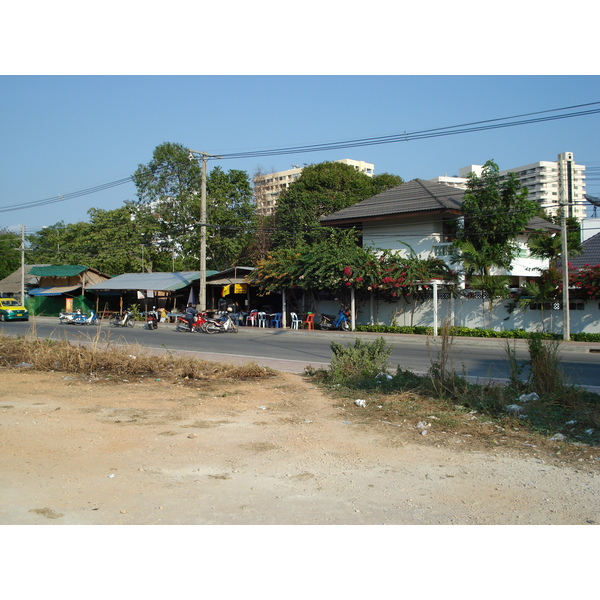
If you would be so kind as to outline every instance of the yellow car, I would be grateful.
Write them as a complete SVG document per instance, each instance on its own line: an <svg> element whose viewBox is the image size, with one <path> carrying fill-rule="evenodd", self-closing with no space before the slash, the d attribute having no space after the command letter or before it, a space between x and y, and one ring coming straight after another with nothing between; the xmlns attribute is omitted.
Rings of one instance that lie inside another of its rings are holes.
<svg viewBox="0 0 600 600"><path fill-rule="evenodd" d="M12 298L0 298L0 321L17 320L29 320L28 310L16 300Z"/></svg>

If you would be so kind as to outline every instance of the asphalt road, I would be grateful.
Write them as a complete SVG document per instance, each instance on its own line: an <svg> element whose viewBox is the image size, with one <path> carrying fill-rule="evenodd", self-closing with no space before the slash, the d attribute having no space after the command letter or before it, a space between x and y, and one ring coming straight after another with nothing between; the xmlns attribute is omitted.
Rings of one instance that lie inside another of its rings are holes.
<svg viewBox="0 0 600 600"><path fill-rule="evenodd" d="M34 330L37 335L56 339L65 338L75 341L92 341L98 333L100 340L115 343L139 344L159 351L188 352L210 360L240 362L255 361L283 371L302 373L306 366L321 367L328 365L331 357L330 341L335 340L346 345L357 339L372 340L382 334L284 330L240 327L238 333L210 334L176 332L174 324L160 324L158 330L150 331L140 321L132 328L111 328L104 322L100 328L92 326L60 325L57 318L38 317L28 322L0 322L0 332L22 336ZM506 340L470 338L454 338L451 353L452 366L456 372L465 372L469 377L479 379L506 379L509 373L506 361ZM418 373L425 373L438 356L439 340L422 336L384 334L385 341L394 348L388 362L393 370L397 365ZM561 344L562 366L572 382L600 389L600 344L570 342ZM526 344L522 339L515 342L518 358L525 361L528 357Z"/></svg>

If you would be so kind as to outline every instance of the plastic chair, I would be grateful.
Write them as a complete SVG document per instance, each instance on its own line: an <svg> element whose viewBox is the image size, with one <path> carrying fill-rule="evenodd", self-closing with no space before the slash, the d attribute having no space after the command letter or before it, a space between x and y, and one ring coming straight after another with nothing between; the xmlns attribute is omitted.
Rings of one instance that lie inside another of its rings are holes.
<svg viewBox="0 0 600 600"><path fill-rule="evenodd" d="M302 327L306 326L307 329L312 330L314 329L314 317L315 317L314 313L309 313L306 317L306 318L302 323Z"/></svg>
<svg viewBox="0 0 600 600"><path fill-rule="evenodd" d="M261 327L266 327L266 313L264 312L258 312L258 326Z"/></svg>
<svg viewBox="0 0 600 600"><path fill-rule="evenodd" d="M290 328L293 329L299 329L300 323L301 325L301 321L298 317L297 313L293 312L290 313L291 321Z"/></svg>
<svg viewBox="0 0 600 600"><path fill-rule="evenodd" d="M276 313L272 319L270 325L270 327L281 328L282 326L281 320L282 318L282 313Z"/></svg>
<svg viewBox="0 0 600 600"><path fill-rule="evenodd" d="M247 316L246 321L246 326L256 326L257 324L257 319L258 311L256 310L251 310L250 314Z"/></svg>

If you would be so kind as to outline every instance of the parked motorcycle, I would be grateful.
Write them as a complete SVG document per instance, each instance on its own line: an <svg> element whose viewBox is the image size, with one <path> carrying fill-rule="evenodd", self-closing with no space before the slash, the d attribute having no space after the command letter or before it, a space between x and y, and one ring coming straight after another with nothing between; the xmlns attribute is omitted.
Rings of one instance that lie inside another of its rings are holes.
<svg viewBox="0 0 600 600"><path fill-rule="evenodd" d="M176 331L183 332L188 332L205 331L205 326L207 322L207 318L206 313L202 313L204 314L199 314L190 324L190 321L181 316L177 317Z"/></svg>
<svg viewBox="0 0 600 600"><path fill-rule="evenodd" d="M160 319L159 315L154 306L151 311L147 311L146 318L147 322L147 326L149 330L156 330Z"/></svg>
<svg viewBox="0 0 600 600"><path fill-rule="evenodd" d="M59 312L59 324L72 324L74 319L82 314L81 309L77 309L73 312Z"/></svg>
<svg viewBox="0 0 600 600"><path fill-rule="evenodd" d="M94 311L91 311L89 317L82 313L76 314L72 319L71 323L75 325L100 325L100 319L96 315Z"/></svg>
<svg viewBox="0 0 600 600"><path fill-rule="evenodd" d="M209 319L205 325L205 332L210 334L217 333L223 333L227 332L234 333L238 333L238 326L231 318L230 313L224 313L217 319Z"/></svg>
<svg viewBox="0 0 600 600"><path fill-rule="evenodd" d="M134 316L131 310L127 309L122 313L117 313L112 316L108 324L115 327L134 327Z"/></svg>
<svg viewBox="0 0 600 600"><path fill-rule="evenodd" d="M349 311L342 307L337 316L324 314L320 314L320 321L318 324L322 330L333 330L350 331L351 327L349 316Z"/></svg>

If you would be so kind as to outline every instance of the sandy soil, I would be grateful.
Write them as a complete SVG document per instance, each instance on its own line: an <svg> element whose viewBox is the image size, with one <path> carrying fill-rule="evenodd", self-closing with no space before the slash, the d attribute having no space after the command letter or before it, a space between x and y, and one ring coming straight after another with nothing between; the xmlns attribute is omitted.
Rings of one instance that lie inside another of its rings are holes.
<svg viewBox="0 0 600 600"><path fill-rule="evenodd" d="M450 440L433 426L425 438L417 428L362 422L360 408L327 398L309 381L298 375L281 373L267 380L199 387L151 379L115 383L53 373L1 369L2 395L0 402L0 524L189 524L600 524L600 450L587 448L586 468L556 463L547 456L508 449L488 450L469 445L467 436Z"/></svg>

